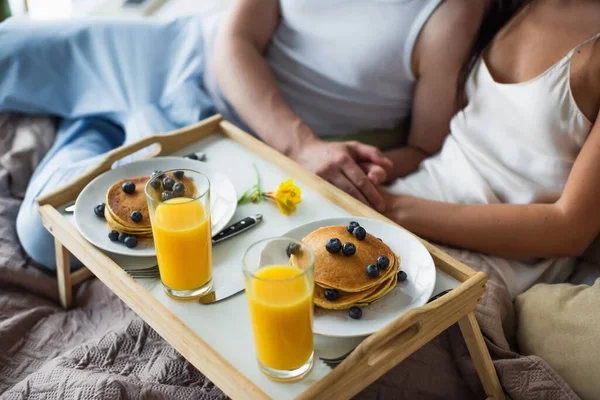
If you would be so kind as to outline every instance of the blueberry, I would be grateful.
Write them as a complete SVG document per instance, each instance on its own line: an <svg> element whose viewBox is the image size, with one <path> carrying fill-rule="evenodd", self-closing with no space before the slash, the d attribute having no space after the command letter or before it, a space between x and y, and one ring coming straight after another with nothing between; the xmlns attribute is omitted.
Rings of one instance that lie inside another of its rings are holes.
<svg viewBox="0 0 600 400"><path fill-rule="evenodd" d="M359 240L364 240L366 236L366 231L363 227L359 226L353 230L353 235Z"/></svg>
<svg viewBox="0 0 600 400"><path fill-rule="evenodd" d="M184 171L180 170L178 170L173 172L174 177L178 179L182 179L184 175Z"/></svg>
<svg viewBox="0 0 600 400"><path fill-rule="evenodd" d="M162 183L165 190L171 191L175 182L172 178L167 176L163 179Z"/></svg>
<svg viewBox="0 0 600 400"><path fill-rule="evenodd" d="M140 222L142 219L142 215L140 211L138 210L136 210L131 213L130 217L133 222Z"/></svg>
<svg viewBox="0 0 600 400"><path fill-rule="evenodd" d="M179 182L178 182L173 185L173 191L174 197L181 197L184 195L185 191L185 187L183 183Z"/></svg>
<svg viewBox="0 0 600 400"><path fill-rule="evenodd" d="M162 192L161 199L164 202L168 200L173 198L174 196L173 192L169 190L166 190Z"/></svg>
<svg viewBox="0 0 600 400"><path fill-rule="evenodd" d="M362 316L362 312L361 308L354 306L350 308L348 313L351 319L360 319Z"/></svg>
<svg viewBox="0 0 600 400"><path fill-rule="evenodd" d="M115 230L111 230L108 234L109 239L112 241L117 241L119 237L119 232L118 232Z"/></svg>
<svg viewBox="0 0 600 400"><path fill-rule="evenodd" d="M183 157L185 158L194 159L192 160L197 160L199 159L198 156L194 153L190 153L192 154L189 154Z"/></svg>
<svg viewBox="0 0 600 400"><path fill-rule="evenodd" d="M105 203L100 203L94 207L94 213L99 217L104 217L105 205Z"/></svg>
<svg viewBox="0 0 600 400"><path fill-rule="evenodd" d="M298 243L292 242L290 242L286 250L286 253L289 258L293 253L295 255L299 253L301 249L300 245Z"/></svg>
<svg viewBox="0 0 600 400"><path fill-rule="evenodd" d="M122 191L128 194L132 194L135 190L135 185L133 182L129 181L122 183Z"/></svg>
<svg viewBox="0 0 600 400"><path fill-rule="evenodd" d="M156 171L153 171L150 177L153 178L160 175L162 178L163 171L159 170L154 170Z"/></svg>
<svg viewBox="0 0 600 400"><path fill-rule="evenodd" d="M336 253L340 252L342 248L342 244L340 240L336 238L332 238L327 241L326 246L326 250L330 253Z"/></svg>
<svg viewBox="0 0 600 400"><path fill-rule="evenodd" d="M338 290L334 289L325 289L324 291L324 295L326 299L330 301L334 301L338 299L339 298L339 294Z"/></svg>
<svg viewBox="0 0 600 400"><path fill-rule="evenodd" d="M356 227L360 226L357 221L352 221L347 224L346 228L349 233L353 233L353 231Z"/></svg>
<svg viewBox="0 0 600 400"><path fill-rule="evenodd" d="M132 248L136 247L137 243L137 238L134 236L128 236L125 240L124 242L127 248Z"/></svg>
<svg viewBox="0 0 600 400"><path fill-rule="evenodd" d="M150 181L151 188L152 186L155 190L159 190L161 186L161 184L160 179L154 179Z"/></svg>
<svg viewBox="0 0 600 400"><path fill-rule="evenodd" d="M379 269L385 269L389 266L390 262L389 258L385 256L381 256L377 258L376 264Z"/></svg>
<svg viewBox="0 0 600 400"><path fill-rule="evenodd" d="M128 237L130 236L124 233L120 233L118 236L118 241L122 243L124 243L127 237Z"/></svg>
<svg viewBox="0 0 600 400"><path fill-rule="evenodd" d="M375 264L371 264L367 266L366 271L367 273L370 277L375 278L379 276L380 274L380 269Z"/></svg>
<svg viewBox="0 0 600 400"><path fill-rule="evenodd" d="M407 280L407 276L406 272L405 272L401 270L401 271L398 272L398 281L403 282Z"/></svg>
<svg viewBox="0 0 600 400"><path fill-rule="evenodd" d="M351 256L355 254L356 253L356 249L355 245L349 242L346 242L342 247L342 253L346 256Z"/></svg>

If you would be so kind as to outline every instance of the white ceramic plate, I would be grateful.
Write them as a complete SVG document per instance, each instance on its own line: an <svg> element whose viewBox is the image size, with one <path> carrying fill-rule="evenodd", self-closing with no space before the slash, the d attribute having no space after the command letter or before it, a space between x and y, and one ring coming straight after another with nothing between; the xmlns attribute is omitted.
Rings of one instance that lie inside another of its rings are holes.
<svg viewBox="0 0 600 400"><path fill-rule="evenodd" d="M105 220L96 216L94 212L95 205L104 202L108 188L118 180L136 176L150 175L154 170L191 169L201 172L209 178L211 185L211 204L212 234L215 235L225 228L231 219L236 209L237 203L237 196L234 186L226 176L210 168L203 162L180 157L159 157L151 159L133 162L111 170L99 175L85 187L76 200L75 209L75 222L82 235L94 245L109 252L123 255L143 257L154 256L156 252L152 241L140 241L135 248L129 249L121 243L110 241L108 237L109 228Z"/></svg>
<svg viewBox="0 0 600 400"><path fill-rule="evenodd" d="M348 310L337 311L315 308L314 321L314 332L321 335L336 337L356 337L369 335L379 330L401 315L413 308L419 307L425 304L431 296L435 285L436 275L434 262L427 250L419 240L406 231L396 226L378 220L363 218L346 217L327 219L311 222L291 230L281 235L300 240L311 232L321 227L333 225L345 225L351 221L356 221L371 234L383 240L401 259L400 269L406 272L408 277L407 281L398 283L396 287L377 302L367 307L362 307L362 318L358 320L351 319L348 315Z"/></svg>

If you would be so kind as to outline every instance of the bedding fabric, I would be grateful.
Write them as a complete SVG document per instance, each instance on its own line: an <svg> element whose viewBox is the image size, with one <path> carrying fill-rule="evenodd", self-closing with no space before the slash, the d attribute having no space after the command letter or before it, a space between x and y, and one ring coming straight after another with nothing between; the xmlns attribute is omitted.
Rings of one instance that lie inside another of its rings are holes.
<svg viewBox="0 0 600 400"><path fill-rule="evenodd" d="M0 122L0 265L0 398L5 399L182 399L225 399L225 395L174 350L97 279L88 280L77 287L74 294L75 309L66 311L58 307L55 278L39 270L24 254L15 235L15 222L23 186L54 138L53 120L1 114ZM358 395L359 399L481 399L485 396L459 330L453 326ZM489 274L488 289L476 313L504 389L511 399L578 399L577 395L540 357L522 356L515 352L515 322L514 309L506 287L493 268L465 259L466 263Z"/></svg>

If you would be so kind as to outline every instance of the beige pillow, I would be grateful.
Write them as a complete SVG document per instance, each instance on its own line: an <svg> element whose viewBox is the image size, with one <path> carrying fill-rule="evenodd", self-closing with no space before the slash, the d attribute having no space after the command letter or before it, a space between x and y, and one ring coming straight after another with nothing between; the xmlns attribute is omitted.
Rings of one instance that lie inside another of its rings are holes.
<svg viewBox="0 0 600 400"><path fill-rule="evenodd" d="M517 336L521 352L526 355L534 354L541 357L553 367L582 399L600 399L600 278L592 286L585 285L557 284L553 285L538 284L516 298L515 302L518 318L518 329Z"/></svg>

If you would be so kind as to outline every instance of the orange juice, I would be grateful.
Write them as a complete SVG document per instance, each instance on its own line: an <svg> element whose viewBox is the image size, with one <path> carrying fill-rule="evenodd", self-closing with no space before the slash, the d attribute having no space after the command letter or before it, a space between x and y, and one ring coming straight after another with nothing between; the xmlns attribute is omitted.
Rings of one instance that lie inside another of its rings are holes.
<svg viewBox="0 0 600 400"><path fill-rule="evenodd" d="M161 278L162 282L171 289L178 290L192 290L200 287L211 279L212 265L212 246L211 221L207 216L201 203L188 198L174 198L156 207L152 223L153 235Z"/></svg>
<svg viewBox="0 0 600 400"><path fill-rule="evenodd" d="M304 277L298 277L303 271L293 266L281 265L263 267L257 271L254 279L247 281L247 291L256 347L257 356L261 364L269 368L280 370L293 370L301 367L311 356L313 349L313 333L312 329L313 313L313 285ZM289 279L297 276L297 279Z"/></svg>

